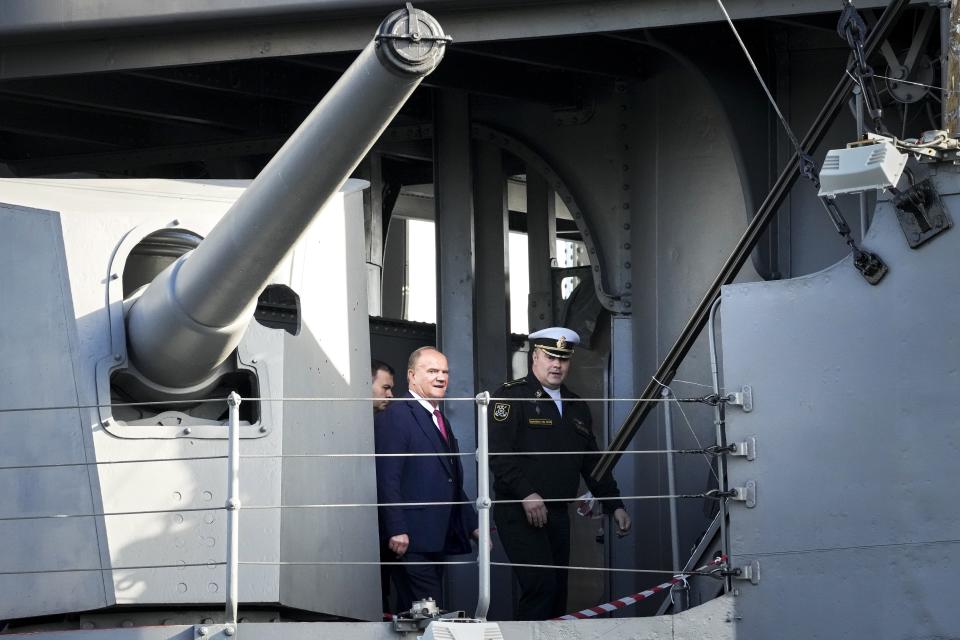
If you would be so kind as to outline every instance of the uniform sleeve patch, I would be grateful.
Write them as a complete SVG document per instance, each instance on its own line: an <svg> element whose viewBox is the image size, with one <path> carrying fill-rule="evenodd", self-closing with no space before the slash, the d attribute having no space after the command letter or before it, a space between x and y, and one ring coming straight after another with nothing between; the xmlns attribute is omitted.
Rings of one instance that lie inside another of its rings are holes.
<svg viewBox="0 0 960 640"><path fill-rule="evenodd" d="M494 404L493 416L495 421L505 421L509 417L511 406L509 403L501 403L499 402Z"/></svg>

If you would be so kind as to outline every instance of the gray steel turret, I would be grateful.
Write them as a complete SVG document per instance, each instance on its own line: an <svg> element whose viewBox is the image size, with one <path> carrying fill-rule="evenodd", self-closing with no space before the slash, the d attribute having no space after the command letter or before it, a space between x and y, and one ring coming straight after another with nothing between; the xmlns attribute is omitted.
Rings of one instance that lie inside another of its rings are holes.
<svg viewBox="0 0 960 640"><path fill-rule="evenodd" d="M269 277L324 204L339 189L420 82L440 62L447 39L433 17L409 6L386 17L376 36L196 250L181 257L132 298L127 320L129 358L155 397L182 395L175 390L189 389L194 395L212 386L252 318L257 300Z"/></svg>
<svg viewBox="0 0 960 640"><path fill-rule="evenodd" d="M145 622L168 620L173 609L202 620L223 607L226 528L225 397L232 390L242 395L238 429L245 456L239 480L246 511L239 529L241 554L237 600L247 606L286 607L355 619L379 619L379 584L376 509L358 509L329 518L322 512L285 506L329 503L331 494L352 504L376 502L374 466L336 460L304 465L306 458L331 449L369 455L374 451L371 411L368 402L278 402L284 397L358 398L370 392L361 183L347 178L420 82L442 59L446 38L435 20L409 6L388 16L370 43L252 184L155 180L0 180L0 237L14 239L16 255L0 273L0 290L20 303L0 306L0 325L4 326L0 372L3 390L0 491L17 499L0 501L0 523L6 543L0 557L0 621L120 607L129 613L155 611ZM29 428L11 430L10 419Z"/></svg>

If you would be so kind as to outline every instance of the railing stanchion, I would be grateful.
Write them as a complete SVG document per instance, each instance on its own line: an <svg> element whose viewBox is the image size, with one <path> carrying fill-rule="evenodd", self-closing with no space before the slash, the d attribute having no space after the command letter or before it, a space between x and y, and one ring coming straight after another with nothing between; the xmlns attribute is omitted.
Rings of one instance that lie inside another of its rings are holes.
<svg viewBox="0 0 960 640"><path fill-rule="evenodd" d="M239 467L240 463L239 440L239 408L242 398L235 392L231 392L227 400L229 405L227 499L225 504L227 516L226 575L226 608L225 613L227 628L227 635L233 635L237 629L238 607L238 576L239 560L238 555L239 513L241 506L239 495Z"/></svg>
<svg viewBox="0 0 960 640"><path fill-rule="evenodd" d="M477 502L479 527L478 546L478 558L479 592L475 618L485 620L489 609L491 588L490 571L491 549L490 512L491 504L489 484L489 456L487 415L490 398L489 392L485 391L476 396L478 422L477 427L477 452L478 474Z"/></svg>
<svg viewBox="0 0 960 640"><path fill-rule="evenodd" d="M671 568L675 571L680 571L681 567L679 557L679 537L677 499L673 496L677 495L675 467L672 416L672 406L670 400L672 396L671 390L666 387L661 390L661 397L665 400L663 404L664 414L665 447L669 452L666 457L668 486L669 502L669 516L671 531L671 553L672 563Z"/></svg>

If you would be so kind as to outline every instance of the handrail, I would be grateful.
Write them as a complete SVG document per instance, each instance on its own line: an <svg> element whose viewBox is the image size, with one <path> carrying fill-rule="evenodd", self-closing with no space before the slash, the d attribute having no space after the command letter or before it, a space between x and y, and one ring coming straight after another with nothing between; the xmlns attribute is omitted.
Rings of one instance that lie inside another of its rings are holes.
<svg viewBox="0 0 960 640"><path fill-rule="evenodd" d="M490 398L489 392L485 391L476 396L477 408L477 461L478 465L477 478L477 502L479 530L478 541L478 601L474 617L485 621L490 604L491 592L490 563L491 557L490 507L492 503L490 498L488 426L487 417Z"/></svg>
<svg viewBox="0 0 960 640"><path fill-rule="evenodd" d="M238 593L239 551L238 547L239 531L239 513L241 506L239 495L240 440L239 409L242 399L234 390L228 398L229 418L227 496L225 507L227 511L226 578L226 597L225 610L226 622L236 631L238 619Z"/></svg>

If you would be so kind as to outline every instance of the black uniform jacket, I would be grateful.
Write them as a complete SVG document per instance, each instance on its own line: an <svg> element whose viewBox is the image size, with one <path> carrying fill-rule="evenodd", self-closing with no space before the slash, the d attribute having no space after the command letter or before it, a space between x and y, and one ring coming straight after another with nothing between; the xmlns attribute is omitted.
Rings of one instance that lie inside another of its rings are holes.
<svg viewBox="0 0 960 640"><path fill-rule="evenodd" d="M531 372L527 377L505 383L493 395L497 398L516 398L516 400L494 400L488 413L490 452L596 452L598 448L592 429L591 415L586 402L562 402L563 413L562 417L554 402ZM621 494L609 473L598 483L589 476L599 457L595 454L556 455L490 456L490 465L494 478L494 489L497 499L522 499L535 492L543 498L571 500L577 498L580 478L584 479L591 492L598 497L617 497ZM605 511L611 513L624 505L620 500L603 501ZM579 397L561 385L561 400Z"/></svg>

